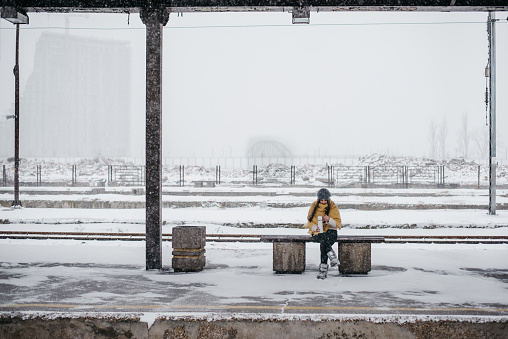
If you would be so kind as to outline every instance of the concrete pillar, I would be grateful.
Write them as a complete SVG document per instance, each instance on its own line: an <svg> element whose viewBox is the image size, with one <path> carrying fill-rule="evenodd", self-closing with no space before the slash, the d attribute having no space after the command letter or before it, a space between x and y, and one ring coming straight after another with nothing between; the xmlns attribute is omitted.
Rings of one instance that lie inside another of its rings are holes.
<svg viewBox="0 0 508 339"><path fill-rule="evenodd" d="M301 273L305 271L306 259L306 247L304 242L273 242L273 271L280 273Z"/></svg>
<svg viewBox="0 0 508 339"><path fill-rule="evenodd" d="M206 257L204 256L206 243L206 226L177 226L173 228L172 235L172 241L173 255L172 264L174 271L178 272L201 271L205 267Z"/></svg>
<svg viewBox="0 0 508 339"><path fill-rule="evenodd" d="M349 243L339 242L338 249L338 256L340 263L339 269L340 273L349 274L367 274L371 269L371 243Z"/></svg>
<svg viewBox="0 0 508 339"><path fill-rule="evenodd" d="M169 14L165 8L155 8L150 6L142 10L140 14L141 19L146 26L146 269L162 269L162 261L161 195L162 183L162 59L163 27L169 19Z"/></svg>

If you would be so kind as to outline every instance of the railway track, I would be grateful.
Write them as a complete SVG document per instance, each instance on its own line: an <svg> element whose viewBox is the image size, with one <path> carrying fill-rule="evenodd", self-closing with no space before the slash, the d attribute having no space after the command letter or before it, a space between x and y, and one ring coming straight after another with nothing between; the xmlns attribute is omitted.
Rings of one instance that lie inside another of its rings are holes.
<svg viewBox="0 0 508 339"><path fill-rule="evenodd" d="M51 240L71 240L94 241L145 241L145 233L105 233L73 232L38 232L16 231L2 231L0 234L0 239L28 239ZM420 243L427 244L431 243L440 244L508 244L508 236L399 236L391 235L389 236L384 236L386 243L395 243L399 244L412 243ZM261 234L206 234L206 242L247 242L252 243L260 241ZM162 233L162 241L172 241L172 233Z"/></svg>

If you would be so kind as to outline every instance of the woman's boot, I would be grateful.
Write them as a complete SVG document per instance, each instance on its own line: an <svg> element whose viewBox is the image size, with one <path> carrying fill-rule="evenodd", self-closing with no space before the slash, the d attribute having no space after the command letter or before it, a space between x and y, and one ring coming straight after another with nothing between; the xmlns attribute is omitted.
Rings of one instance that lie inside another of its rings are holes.
<svg viewBox="0 0 508 339"><path fill-rule="evenodd" d="M317 276L318 279L325 279L327 276L328 268L328 264L320 264L319 268L319 272Z"/></svg>
<svg viewBox="0 0 508 339"><path fill-rule="evenodd" d="M327 254L328 257L330 261L330 266L333 267L337 267L335 266L339 265L339 261L337 257L335 252L334 252L332 248Z"/></svg>

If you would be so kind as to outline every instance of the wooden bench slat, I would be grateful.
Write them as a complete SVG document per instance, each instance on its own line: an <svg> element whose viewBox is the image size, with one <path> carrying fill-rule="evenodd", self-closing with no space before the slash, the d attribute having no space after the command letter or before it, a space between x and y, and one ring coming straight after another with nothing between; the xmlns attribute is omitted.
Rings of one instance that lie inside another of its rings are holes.
<svg viewBox="0 0 508 339"><path fill-rule="evenodd" d="M310 235L263 235L259 238L261 242L312 242L312 239ZM353 243L380 243L385 242L385 238L382 236L354 236L340 235L336 238L338 242Z"/></svg>
<svg viewBox="0 0 508 339"><path fill-rule="evenodd" d="M363 242L378 243L385 242L385 240L383 236L341 236L340 234L337 238L338 243L339 242Z"/></svg>

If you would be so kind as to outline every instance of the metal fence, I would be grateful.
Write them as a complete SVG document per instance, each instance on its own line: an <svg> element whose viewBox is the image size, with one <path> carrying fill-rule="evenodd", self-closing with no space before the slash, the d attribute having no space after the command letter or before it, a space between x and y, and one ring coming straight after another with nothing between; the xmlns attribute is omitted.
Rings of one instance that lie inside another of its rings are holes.
<svg viewBox="0 0 508 339"><path fill-rule="evenodd" d="M135 186L140 186L145 185L145 166L118 166L108 165L108 181L110 185Z"/></svg>
<svg viewBox="0 0 508 339"><path fill-rule="evenodd" d="M210 168L180 165L163 167L163 185L174 186L198 185L200 183L209 183L220 184L259 185L319 186L326 185L330 187L395 187L399 188L416 187L477 187L489 185L486 174L488 170L487 166L471 166L457 175L454 170L441 166L326 166L317 165L289 166L281 164L271 164L266 166L253 165L250 170L221 170L221 166ZM20 164L20 186L103 186L107 183L111 186L145 186L145 166L117 165L90 165L42 164ZM2 175L0 182L2 186L12 186L14 175L13 165L2 166ZM506 185L506 171L497 171L504 180L498 180L498 186Z"/></svg>
<svg viewBox="0 0 508 339"><path fill-rule="evenodd" d="M445 166L335 166L330 170L334 175L335 181L332 186L343 187L360 184L367 185L394 185L400 187L407 187L417 185L433 185L439 187L445 185Z"/></svg>

